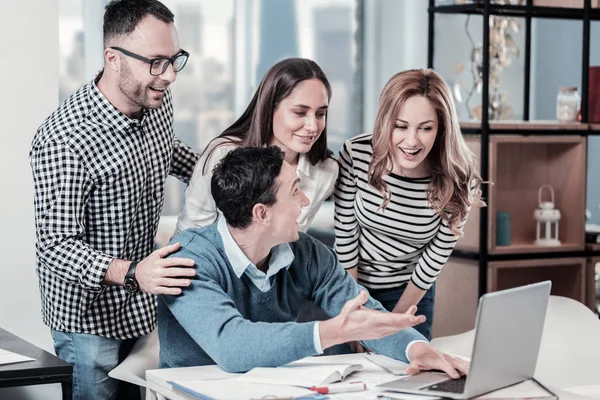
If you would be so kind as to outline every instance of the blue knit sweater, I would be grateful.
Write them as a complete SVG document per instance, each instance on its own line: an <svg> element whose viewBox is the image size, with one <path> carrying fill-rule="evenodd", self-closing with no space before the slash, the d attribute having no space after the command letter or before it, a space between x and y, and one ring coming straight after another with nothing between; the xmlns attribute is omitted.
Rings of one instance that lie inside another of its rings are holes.
<svg viewBox="0 0 600 400"><path fill-rule="evenodd" d="M245 275L238 279L227 259L217 224L201 228L188 229L173 238L172 242L181 242L181 249L170 256L193 258L196 263L196 275L190 286L179 296L162 295L158 296L158 324L160 344L160 368L217 364L226 371L241 372L257 367L272 367L317 354L313 340L314 322L296 323L299 307L309 298L331 316L339 315L345 302L357 296L361 288L340 265L333 251L308 235L301 233L299 240L290 244L295 257L290 267L279 271L275 276L271 289L263 293ZM365 345L374 351L406 362L405 348L412 340L426 340L415 330L410 328L379 340L364 341ZM370 298L364 306L386 312L378 301Z"/></svg>

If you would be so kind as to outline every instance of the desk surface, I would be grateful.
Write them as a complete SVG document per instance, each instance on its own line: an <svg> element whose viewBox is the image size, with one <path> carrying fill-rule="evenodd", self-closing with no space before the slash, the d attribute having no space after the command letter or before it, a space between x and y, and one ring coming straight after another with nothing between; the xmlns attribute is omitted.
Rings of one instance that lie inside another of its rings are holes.
<svg viewBox="0 0 600 400"><path fill-rule="evenodd" d="M26 356L34 358L36 361L31 361L4 365L0 365L0 387L32 384L31 380L58 381L66 378L70 379L73 369L72 365L7 331L0 328L0 348L6 350Z"/></svg>
<svg viewBox="0 0 600 400"><path fill-rule="evenodd" d="M151 370L146 372L147 389L164 397L171 400L191 400L197 398L175 390L168 382L172 380L182 380L222 379L238 375L226 373L216 366L197 367ZM340 400L345 399L367 399L375 400L380 392L374 388L376 384L397 379L397 377L387 373L368 361L361 354L352 354L350 355L343 355L315 357L315 361L320 362L359 363L363 365L363 370L353 375L354 379L362 379L372 389L365 392L330 395L332 399ZM596 398L596 394L600 393L600 386L586 387L586 391L568 391L552 387L553 392L557 394L561 400L580 400ZM493 393L481 397L494 398ZM520 385L526 385L526 382Z"/></svg>

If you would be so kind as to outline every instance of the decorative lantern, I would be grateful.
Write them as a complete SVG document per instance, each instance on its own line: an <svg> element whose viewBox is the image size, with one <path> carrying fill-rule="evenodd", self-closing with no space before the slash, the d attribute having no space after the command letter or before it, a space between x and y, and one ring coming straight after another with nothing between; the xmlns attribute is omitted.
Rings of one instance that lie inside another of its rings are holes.
<svg viewBox="0 0 600 400"><path fill-rule="evenodd" d="M534 243L541 246L558 246L562 243L558 240L559 222L561 215L560 211L555 208L554 190L551 185L545 184L540 187L538 191L539 208L534 211L534 218L537 222L536 227L536 239ZM548 189L551 197L551 201L542 201L542 193L544 189Z"/></svg>

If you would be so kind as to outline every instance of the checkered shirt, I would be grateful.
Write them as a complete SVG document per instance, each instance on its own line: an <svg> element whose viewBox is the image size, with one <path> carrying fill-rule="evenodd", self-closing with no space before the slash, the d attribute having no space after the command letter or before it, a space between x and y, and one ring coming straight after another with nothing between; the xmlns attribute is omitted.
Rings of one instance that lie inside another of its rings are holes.
<svg viewBox="0 0 600 400"><path fill-rule="evenodd" d="M143 293L130 294L123 286L108 286L103 283L107 269L113 259L141 260L153 251L153 242L164 200L164 186L168 173L188 183L199 155L173 136L173 111L171 94L167 91L161 108L145 111L142 120L130 119L119 111L105 98L96 85L98 77L68 98L38 129L31 146L30 161L34 178L37 270L40 286L43 321L50 327L60 331L89 333L111 338L124 339L138 337L152 331L156 323L156 296Z"/></svg>

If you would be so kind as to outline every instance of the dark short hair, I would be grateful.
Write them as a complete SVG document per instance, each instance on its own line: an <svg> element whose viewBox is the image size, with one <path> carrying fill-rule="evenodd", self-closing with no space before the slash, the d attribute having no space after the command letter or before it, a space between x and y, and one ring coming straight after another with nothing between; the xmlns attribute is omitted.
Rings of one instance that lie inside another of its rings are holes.
<svg viewBox="0 0 600 400"><path fill-rule="evenodd" d="M233 139L242 146L261 147L268 144L274 136L273 127L273 118L275 111L281 102L289 96L298 85L307 80L316 79L322 82L327 92L328 100L331 100L332 92L331 86L325 74L318 64L310 59L300 58L286 58L273 65L264 76L248 106L239 119L221 133L218 138ZM320 136L310 149L307 155L309 161L313 166L329 157L333 154L327 147L327 127L325 126ZM206 159L210 158L210 151Z"/></svg>
<svg viewBox="0 0 600 400"><path fill-rule="evenodd" d="M142 19L148 15L151 15L157 19L165 23L173 23L174 19L174 14L163 4L157 0L112 0L107 4L105 8L103 29L104 41L104 46L107 47L109 39L116 37L129 34L133 32Z"/></svg>
<svg viewBox="0 0 600 400"><path fill-rule="evenodd" d="M277 180L283 164L284 154L276 145L267 148L247 147L240 147L231 151L215 166L211 180L211 192L217 207L223 214L229 225L234 228L243 229L251 225L253 208L256 204L273 205L276 201L276 195L279 185Z"/></svg>

